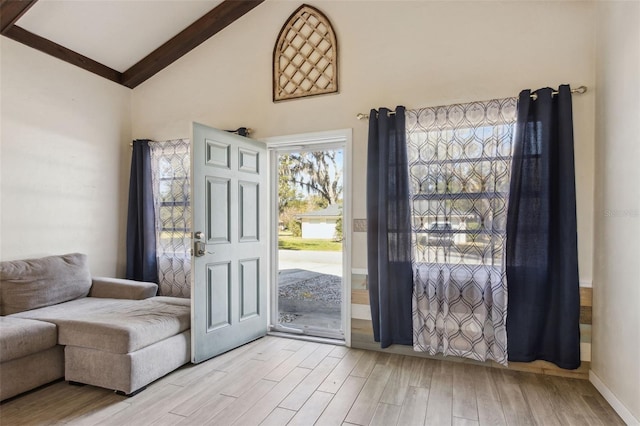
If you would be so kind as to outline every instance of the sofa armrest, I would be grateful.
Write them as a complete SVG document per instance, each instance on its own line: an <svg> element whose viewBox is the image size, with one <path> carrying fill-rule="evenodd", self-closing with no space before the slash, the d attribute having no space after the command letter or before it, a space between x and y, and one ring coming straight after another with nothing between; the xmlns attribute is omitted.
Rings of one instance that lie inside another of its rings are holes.
<svg viewBox="0 0 640 426"><path fill-rule="evenodd" d="M157 284L149 282L133 281L134 280L100 277L94 277L92 280L92 286L90 290L89 297L105 298L126 299L139 300L149 298L156 295L158 288Z"/></svg>

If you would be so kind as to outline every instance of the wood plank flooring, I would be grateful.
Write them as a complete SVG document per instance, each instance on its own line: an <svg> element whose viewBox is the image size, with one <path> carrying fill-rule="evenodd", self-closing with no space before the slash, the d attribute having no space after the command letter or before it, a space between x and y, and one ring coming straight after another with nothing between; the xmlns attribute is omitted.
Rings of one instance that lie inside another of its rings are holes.
<svg viewBox="0 0 640 426"><path fill-rule="evenodd" d="M198 365L188 365L157 381L135 397L127 398L107 390L90 386L76 387L61 381L0 404L0 425L6 425L238 425L242 426L257 425L436 425L625 425L589 381L492 368L469 364L368 351L268 336Z"/></svg>

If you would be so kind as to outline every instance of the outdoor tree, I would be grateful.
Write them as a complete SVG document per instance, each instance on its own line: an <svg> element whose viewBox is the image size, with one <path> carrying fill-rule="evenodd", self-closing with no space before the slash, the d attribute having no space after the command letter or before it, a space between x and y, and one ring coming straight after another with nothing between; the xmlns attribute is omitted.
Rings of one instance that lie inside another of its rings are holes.
<svg viewBox="0 0 640 426"><path fill-rule="evenodd" d="M296 187L311 195L317 195L326 200L326 205L335 204L339 202L342 194L341 173L342 168L337 165L336 158L337 151L327 150L327 151L293 153L281 156L279 175L281 176L281 181L286 180L295 188Z"/></svg>
<svg viewBox="0 0 640 426"><path fill-rule="evenodd" d="M280 156L279 168L278 191L279 214L282 215L288 207L293 207L293 205L298 205L301 200L301 197L296 188L296 187L291 184L292 176L292 160L289 154Z"/></svg>
<svg viewBox="0 0 640 426"><path fill-rule="evenodd" d="M278 178L278 193L279 221L282 227L294 236L301 236L301 227L299 216L309 211L313 211L324 208L332 204L340 204L342 195L341 172L341 166L336 159L336 151L321 151L284 154L279 156Z"/></svg>
<svg viewBox="0 0 640 426"><path fill-rule="evenodd" d="M342 210L342 206L341 204L339 208L340 214L340 216L336 222L335 233L335 240L338 241L342 241L343 239L343 219Z"/></svg>

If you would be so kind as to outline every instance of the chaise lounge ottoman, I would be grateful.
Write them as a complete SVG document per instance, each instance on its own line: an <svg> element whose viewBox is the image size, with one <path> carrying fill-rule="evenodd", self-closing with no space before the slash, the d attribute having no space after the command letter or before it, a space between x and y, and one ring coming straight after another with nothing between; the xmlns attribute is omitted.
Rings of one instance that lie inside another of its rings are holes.
<svg viewBox="0 0 640 426"><path fill-rule="evenodd" d="M58 330L58 343L65 346L65 381L94 385L115 390L127 395L135 393L151 382L176 369L190 360L190 299L158 296L143 300L105 299L89 297L31 311L22 312L11 316L49 322L56 325Z"/></svg>

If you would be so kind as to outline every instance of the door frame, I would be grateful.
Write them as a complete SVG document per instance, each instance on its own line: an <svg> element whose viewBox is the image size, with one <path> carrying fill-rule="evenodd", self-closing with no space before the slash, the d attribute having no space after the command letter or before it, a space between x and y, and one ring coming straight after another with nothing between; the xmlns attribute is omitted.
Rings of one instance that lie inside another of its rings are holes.
<svg viewBox="0 0 640 426"><path fill-rule="evenodd" d="M271 326L277 319L277 313L272 312L273 301L277 296L278 268L278 228L277 224L278 212L278 205L277 158L279 149L308 149L315 145L323 145L334 144L338 147L343 147L343 168L344 172L343 189L343 248L342 265L343 269L342 286L342 309L343 315L342 324L346 346L351 346L351 259L352 237L352 128L335 130L279 136L260 139L267 144L268 160L268 171L267 175L269 190L269 200L270 210L269 221L270 235L269 254L268 307L268 316Z"/></svg>

